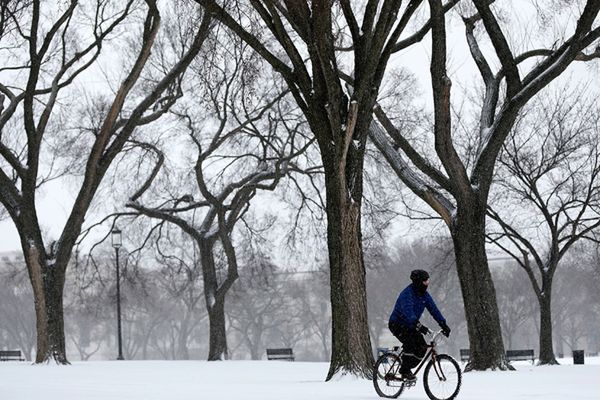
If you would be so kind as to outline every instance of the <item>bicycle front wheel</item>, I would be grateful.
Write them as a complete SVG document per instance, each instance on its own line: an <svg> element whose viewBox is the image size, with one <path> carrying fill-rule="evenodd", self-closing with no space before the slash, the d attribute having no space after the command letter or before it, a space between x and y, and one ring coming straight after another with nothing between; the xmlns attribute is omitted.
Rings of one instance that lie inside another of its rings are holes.
<svg viewBox="0 0 600 400"><path fill-rule="evenodd" d="M462 380L462 374L459 365L451 356L444 354L439 354L430 360L424 371L424 388L429 398L433 400L452 400L458 395Z"/></svg>
<svg viewBox="0 0 600 400"><path fill-rule="evenodd" d="M373 375L373 383L378 396L386 398L396 398L400 395L404 388L404 383L400 378L400 374L401 358L397 355L393 353L387 353L378 358L374 366Z"/></svg>

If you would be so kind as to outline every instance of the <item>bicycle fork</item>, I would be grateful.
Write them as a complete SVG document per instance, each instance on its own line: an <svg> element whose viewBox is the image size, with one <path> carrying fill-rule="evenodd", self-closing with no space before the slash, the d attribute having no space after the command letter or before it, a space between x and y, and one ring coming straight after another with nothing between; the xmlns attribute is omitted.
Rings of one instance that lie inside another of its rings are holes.
<svg viewBox="0 0 600 400"><path fill-rule="evenodd" d="M440 381L446 381L447 379L444 374L436 356L436 354L432 354L432 360L434 369Z"/></svg>

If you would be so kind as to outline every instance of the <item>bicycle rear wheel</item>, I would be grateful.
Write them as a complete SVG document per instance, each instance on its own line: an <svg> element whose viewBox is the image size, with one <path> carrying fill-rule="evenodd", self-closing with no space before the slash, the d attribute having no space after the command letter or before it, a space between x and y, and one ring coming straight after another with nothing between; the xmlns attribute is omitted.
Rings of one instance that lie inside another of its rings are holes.
<svg viewBox="0 0 600 400"><path fill-rule="evenodd" d="M459 393L462 380L462 374L459 365L451 356L444 354L435 355L435 359L430 360L424 371L424 388L429 398L433 400L453 400Z"/></svg>
<svg viewBox="0 0 600 400"><path fill-rule="evenodd" d="M402 392L404 388L404 383L400 378L400 373L401 359L397 354L391 353L385 353L375 362L373 373L373 383L378 396L386 398L397 398Z"/></svg>

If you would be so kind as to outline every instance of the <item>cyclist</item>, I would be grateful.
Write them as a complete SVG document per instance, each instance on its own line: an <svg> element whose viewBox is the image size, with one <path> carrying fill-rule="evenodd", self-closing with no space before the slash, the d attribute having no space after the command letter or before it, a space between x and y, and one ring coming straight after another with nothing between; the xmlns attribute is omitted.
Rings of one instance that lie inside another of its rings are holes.
<svg viewBox="0 0 600 400"><path fill-rule="evenodd" d="M400 371L402 379L406 381L413 381L417 378L410 370L417 366L426 353L427 345L423 335L432 332L418 321L426 308L440 326L444 335L448 337L451 330L448 326L445 319L435 304L434 300L427 291L429 283L429 274L423 270L418 269L412 271L410 275L411 282L399 295L389 320L389 328L392 334L403 343L403 353Z"/></svg>

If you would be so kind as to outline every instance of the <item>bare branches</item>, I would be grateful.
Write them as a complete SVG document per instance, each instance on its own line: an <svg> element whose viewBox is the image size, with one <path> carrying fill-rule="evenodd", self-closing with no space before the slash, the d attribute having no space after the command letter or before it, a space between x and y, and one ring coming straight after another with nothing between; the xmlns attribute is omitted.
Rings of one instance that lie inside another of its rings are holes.
<svg viewBox="0 0 600 400"><path fill-rule="evenodd" d="M455 211L454 205L447 199L445 195L430 185L415 173L412 168L401 156L394 148L385 135L382 129L373 121L369 132L370 138L378 149L383 155L399 178L418 196L434 209L442 218L447 225L451 227L453 223L453 215Z"/></svg>
<svg viewBox="0 0 600 400"><path fill-rule="evenodd" d="M495 16L492 12L488 0L474 0L474 3L498 56L504 70L507 82L507 96L512 97L517 93L521 86L521 81L515 58L501 29Z"/></svg>
<svg viewBox="0 0 600 400"><path fill-rule="evenodd" d="M441 187L448 192L452 192L452 187L447 177L436 168L417 151L410 144L405 138L403 134L396 128L380 106L376 105L374 112L378 119L394 142L395 146L399 147L407 156L415 166L434 181Z"/></svg>
<svg viewBox="0 0 600 400"><path fill-rule="evenodd" d="M133 66L127 70L112 102L96 110L100 123L96 126L72 130L78 134L82 130L92 133L89 140L82 140L78 149L88 160L82 172L83 180L59 239L46 250L36 207L36 197L40 185L48 179L39 176L39 166L53 170L55 157L51 152L56 149L46 135L51 120L56 119L56 125L66 130L61 116L66 107L58 107L60 91L71 85L77 77L95 63L110 34L116 32L133 12L135 0L131 0L115 6L98 0L93 7L89 25L75 23L81 5L74 0L59 6L56 20L47 20L49 14L43 7L54 7L35 0L31 3L28 34L18 31L28 44L21 49L0 49L25 57L26 85L24 90L18 88L18 84L0 84L2 99L0 114L0 156L3 160L0 170L0 202L8 211L19 233L31 279L36 291L36 299L41 305L38 317L42 327L50 320L62 325L62 309L58 303L44 303L54 296L61 297L66 272L73 249L79 238L84 220L106 172L115 158L123 149L136 127L153 122L166 113L182 95L180 88L182 76L199 51L210 30L210 19L206 14L196 30L188 50L165 61L165 73L132 105L135 90L148 66L160 27L160 12L154 0L145 0L145 6L134 10L146 13L141 28L138 51L133 57ZM63 330L60 326L54 333L40 332L39 343L50 343L51 349L39 348L39 363L46 357L53 357L65 363ZM42 277L51 274L55 279L51 285L42 282ZM57 142L68 137L58 134L50 137ZM151 183L147 182L135 196L139 197ZM4 129L10 120L16 122L10 125L10 137ZM128 118L123 117L124 109L131 106ZM157 173L159 165L151 173L150 182ZM26 49L28 56L21 54Z"/></svg>
<svg viewBox="0 0 600 400"><path fill-rule="evenodd" d="M431 73L434 102L434 127L435 147L453 186L458 190L454 191L458 197L465 196L470 190L467 173L453 145L451 134L452 130L451 125L450 94L451 82L446 73L446 34L443 8L440 1L430 0L430 6L432 14L432 46Z"/></svg>
<svg viewBox="0 0 600 400"><path fill-rule="evenodd" d="M478 182L489 181L491 177L492 166L503 143L515 120L520 109L537 93L565 70L570 63L578 59L583 60L589 58L582 55L582 50L598 39L600 33L598 28L591 30L594 21L600 10L600 5L593 1L588 1L578 21L574 34L555 50L548 53L538 50L528 51L516 57L509 50L501 30L489 7L483 1L477 2L477 7L491 40L502 63L502 68L495 77L497 82L505 77L507 81L507 92L502 109L498 112L494 109L497 101L495 85L487 85L491 80L486 81L486 87L491 88L486 95L485 107L483 110L481 120L487 126L481 126L481 150L472 174L472 180ZM518 64L531 57L544 55L548 56L532 68L521 81L516 69ZM471 49L477 54L476 48L472 45ZM481 60L478 65L482 67Z"/></svg>
<svg viewBox="0 0 600 400"><path fill-rule="evenodd" d="M160 170L164 162L164 154L155 146L148 143L134 142L141 147L149 150L155 153L157 158L157 162L153 168L151 174L138 191L137 191L130 197L130 201L134 202L147 191Z"/></svg>
<svg viewBox="0 0 600 400"><path fill-rule="evenodd" d="M361 35L359 26L353 11L349 0L341 0L340 3L343 13L351 33L352 39L354 43L358 43Z"/></svg>
<svg viewBox="0 0 600 400"><path fill-rule="evenodd" d="M2 1L0 4L0 41L13 30L19 30L20 28L18 21L23 12L31 6L31 0L27 0L25 1Z"/></svg>
<svg viewBox="0 0 600 400"><path fill-rule="evenodd" d="M393 47L393 52L397 52L401 50L405 49L412 45L421 41L427 34L431 29L432 23L432 19L430 19L420 28L408 37L397 42ZM456 5L461 1L459 0L449 0L443 7L444 14L445 13L452 9ZM411 8L410 5L407 7L407 11ZM410 16L406 12L405 15Z"/></svg>
<svg viewBox="0 0 600 400"><path fill-rule="evenodd" d="M253 35L245 29L221 6L214 0L196 0L196 2L204 7L206 11L222 22L246 42L263 57L279 72L284 76L290 78L292 75L292 70L282 61L271 52Z"/></svg>
<svg viewBox="0 0 600 400"><path fill-rule="evenodd" d="M488 208L488 216L500 226L501 232L488 232L488 238L505 252L515 257L508 244L532 255L541 278L540 283L536 281L530 266L523 262L519 262L529 275L539 297L550 283L555 271L568 250L578 241L588 239L590 233L600 227L600 184L598 180L600 173L600 144L596 137L598 119L597 108L591 99L586 99L585 91L580 88L571 91L561 87L553 97L544 96L534 104L531 112L527 113L519 123L509 142L505 144L500 160L499 184L504 194L496 207L497 211ZM502 208L511 210L516 203L522 206L520 218L498 211ZM543 237L539 244L526 237Z"/></svg>
<svg viewBox="0 0 600 400"><path fill-rule="evenodd" d="M472 57L478 68L482 77L486 88L485 103L482 109L480 124L481 129L488 128L493 122L496 110L496 106L498 98L499 84L500 79L495 77L488 63L480 49L479 45L475 37L474 32L475 24L480 18L479 13L474 16L462 18L465 24L467 40Z"/></svg>
<svg viewBox="0 0 600 400"><path fill-rule="evenodd" d="M69 24L74 13L77 2L71 2L44 37L44 42L39 50L34 47L30 48L30 52L34 57L29 68L29 75L27 88L18 95L0 83L0 91L9 98L9 103L7 108L2 107L0 114L0 131L2 131L8 121L13 118L20 103L24 101L24 115L28 141L27 169L24 169L22 161L15 154L12 150L2 143L2 155L9 163L21 180L31 190L37 186L37 176L39 148L46 129L47 124L56 102L59 90L68 86L77 76L91 65L98 57L102 41L119 26L129 13L130 1L122 12L117 14L107 27L99 26L93 27L98 33L92 42L74 55L69 59L65 58L68 50L66 36L69 29ZM62 54L58 69L52 78L51 87L39 89L36 87L41 70L42 61L55 38L61 30L59 48ZM34 98L37 102L39 96L50 94L36 125L33 120L33 108ZM62 80L66 73L95 48L95 53L67 78ZM34 20L32 24L39 23ZM34 8L38 6L34 2ZM32 47L35 42L31 42Z"/></svg>

